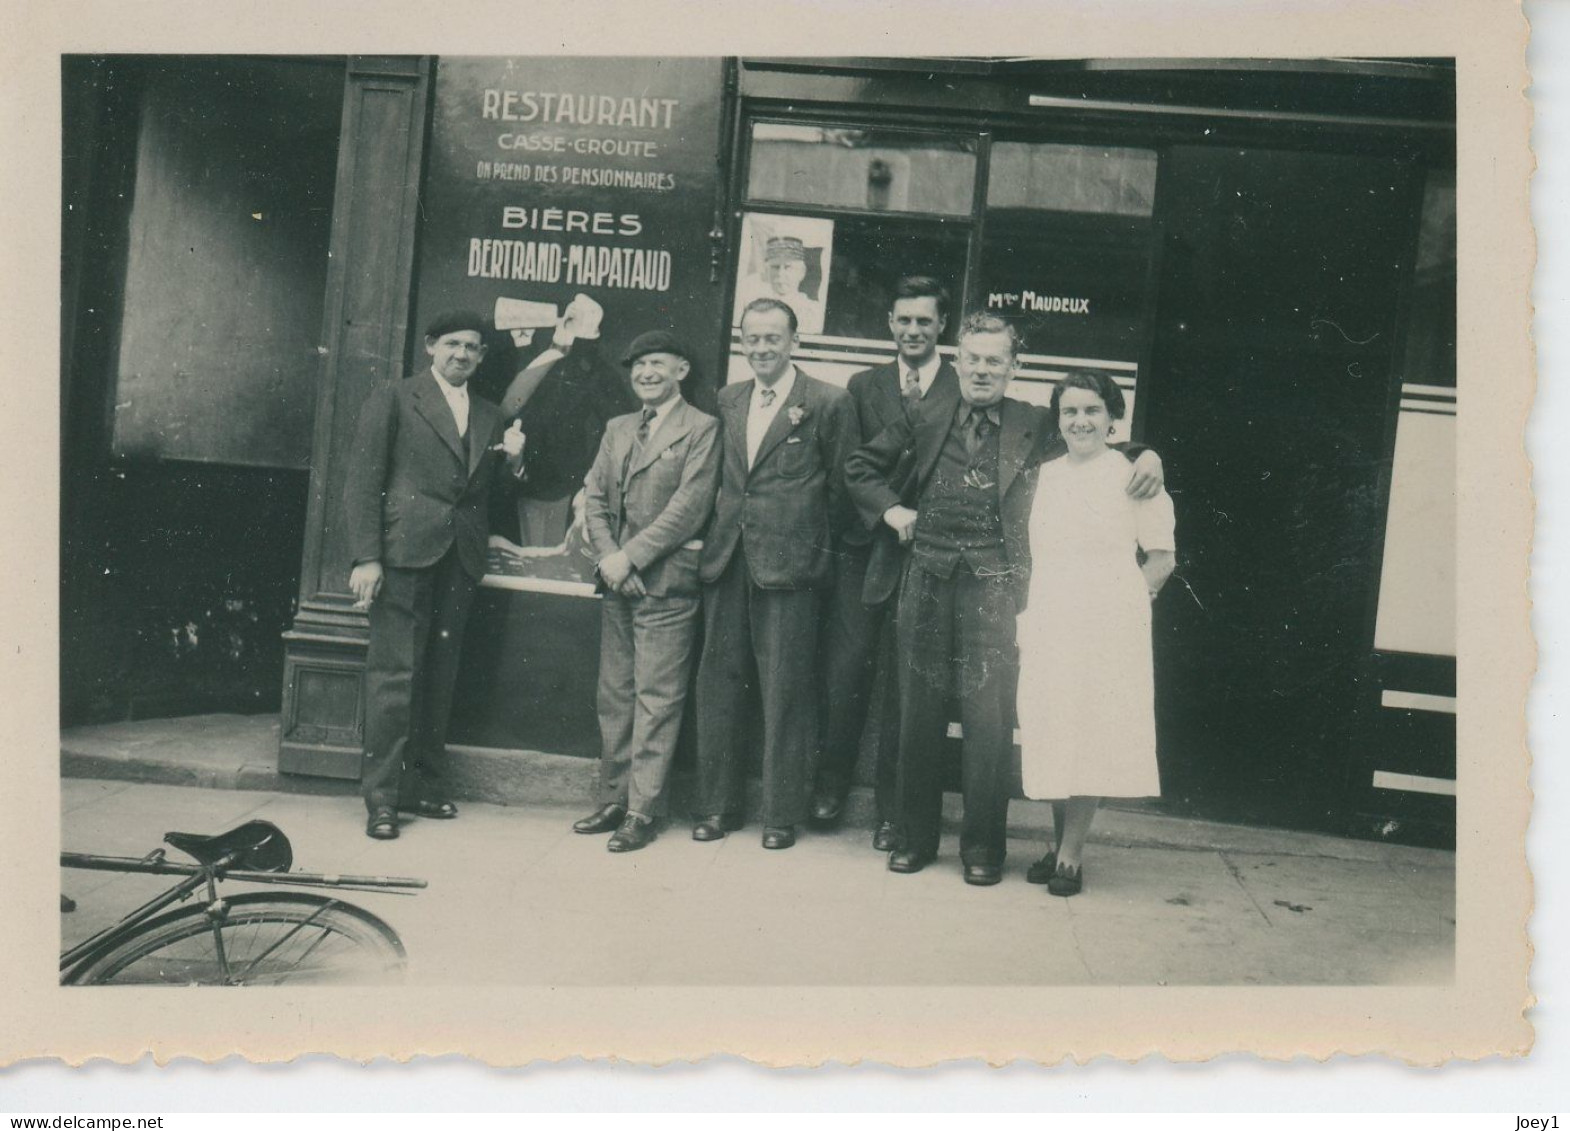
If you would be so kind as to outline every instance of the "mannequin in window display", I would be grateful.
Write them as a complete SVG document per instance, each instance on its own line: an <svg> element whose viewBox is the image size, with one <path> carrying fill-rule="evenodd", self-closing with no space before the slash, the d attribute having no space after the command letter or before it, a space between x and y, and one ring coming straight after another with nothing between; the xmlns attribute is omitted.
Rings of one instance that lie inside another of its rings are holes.
<svg viewBox="0 0 1570 1131"><path fill-rule="evenodd" d="M572 503L594 461L608 420L638 408L624 375L599 347L604 307L586 295L578 293L566 307L549 346L515 376L501 401L504 417L518 419L528 440L518 498L519 544L523 546L558 546L565 541L573 520Z"/></svg>

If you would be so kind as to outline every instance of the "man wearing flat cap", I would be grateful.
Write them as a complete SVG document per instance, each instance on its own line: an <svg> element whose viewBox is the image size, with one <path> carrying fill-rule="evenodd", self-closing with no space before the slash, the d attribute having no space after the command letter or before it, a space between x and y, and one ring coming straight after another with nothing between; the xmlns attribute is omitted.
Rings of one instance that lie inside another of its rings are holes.
<svg viewBox="0 0 1570 1131"><path fill-rule="evenodd" d="M700 599L699 568L702 544L698 539L712 512L719 477L719 421L684 401L680 385L691 369L690 350L672 333L656 330L636 337L623 359L641 410L609 420L585 484L585 529L602 595L601 653L597 705L602 741L598 810L573 825L580 834L613 833L606 845L611 852L635 851L648 845L666 808L665 785L678 738L694 658Z"/></svg>
<svg viewBox="0 0 1570 1131"><path fill-rule="evenodd" d="M461 311L439 315L428 327L424 341L431 368L406 380L380 385L362 407L342 501L352 560L349 584L360 608L368 611L370 634L365 677L365 714L362 789L368 812L367 835L379 840L399 836L399 811L445 820L458 815L444 784L445 740L463 635L474 591L485 569L489 490L519 469L525 438L517 425L507 429L498 407L469 393L466 386L485 354L486 321L476 313Z"/></svg>

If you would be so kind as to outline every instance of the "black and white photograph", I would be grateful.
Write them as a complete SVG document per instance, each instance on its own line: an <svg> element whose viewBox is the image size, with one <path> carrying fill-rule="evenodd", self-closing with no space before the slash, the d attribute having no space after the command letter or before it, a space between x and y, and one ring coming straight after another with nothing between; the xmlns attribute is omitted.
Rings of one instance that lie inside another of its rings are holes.
<svg viewBox="0 0 1570 1131"><path fill-rule="evenodd" d="M69 1010L200 986L204 1002L282 986L302 1010L347 986L420 995L662 991L696 1006L708 992L799 990L879 1020L878 994L1082 992L1103 1005L1148 992L1297 991L1437 995L1471 990L1457 877L1466 695L1462 589L1516 584L1463 572L1462 419L1488 398L1458 399L1459 234L1467 223L1457 54L1033 55L505 54L69 52L59 67L59 301L58 679L58 994ZM296 1047L382 1052L367 1014L347 1042ZM1501 675L1525 652L1506 632ZM1524 882L1506 858L1500 897Z"/></svg>

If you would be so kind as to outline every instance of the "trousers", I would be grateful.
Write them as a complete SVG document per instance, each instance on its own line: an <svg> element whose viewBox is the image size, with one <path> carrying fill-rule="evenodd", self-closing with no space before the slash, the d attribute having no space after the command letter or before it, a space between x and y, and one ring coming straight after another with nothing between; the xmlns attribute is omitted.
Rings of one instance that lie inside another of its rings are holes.
<svg viewBox="0 0 1570 1131"><path fill-rule="evenodd" d="M1017 683L1016 586L1007 576L974 574L961 565L950 578L936 576L913 559L907 566L898 604L897 627L901 658L901 719L898 775L899 825L904 850L931 858L939 848L942 793L941 759L949 716L949 700L957 700L963 732L962 761L963 816L960 840L961 860L968 865L1002 865L1006 849L1006 823L1012 771L1012 697Z"/></svg>
<svg viewBox="0 0 1570 1131"><path fill-rule="evenodd" d="M444 799L445 743L464 632L477 581L463 570L455 544L432 566L417 568L384 567L382 587L369 608L370 636L365 675L366 703L362 792L368 810L409 803L422 798Z"/></svg>
<svg viewBox="0 0 1570 1131"><path fill-rule="evenodd" d="M704 594L705 637L698 679L698 811L703 814L739 814L743 807L745 774L753 720L761 707L762 735L762 821L765 826L784 827L802 823L806 812L807 776L817 737L816 634L820 595L815 589L764 589L753 583L742 553L738 552Z"/></svg>
<svg viewBox="0 0 1570 1131"><path fill-rule="evenodd" d="M601 803L622 805L643 817L664 817L666 809L665 785L678 742L694 659L700 602L698 597L669 596L629 599L610 592L603 596L597 710L602 741L599 790Z"/></svg>

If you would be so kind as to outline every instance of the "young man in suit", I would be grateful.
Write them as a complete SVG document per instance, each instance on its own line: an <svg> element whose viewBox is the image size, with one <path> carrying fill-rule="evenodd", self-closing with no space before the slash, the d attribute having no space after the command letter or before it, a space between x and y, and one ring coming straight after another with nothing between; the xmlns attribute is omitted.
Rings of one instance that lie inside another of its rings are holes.
<svg viewBox="0 0 1570 1131"><path fill-rule="evenodd" d="M665 784L677 744L695 651L700 595L698 538L712 513L719 472L719 421L685 402L680 385L691 369L691 351L672 333L654 330L636 337L624 358L640 411L611 419L585 483L585 529L603 596L600 665L597 708L602 739L599 809L572 826L582 835L615 831L606 845L611 852L637 851L653 840L655 821L665 815Z"/></svg>
<svg viewBox="0 0 1570 1131"><path fill-rule="evenodd" d="M908 551L877 545L868 568L869 588L903 570L896 619L900 664L899 846L888 858L891 872L918 872L938 855L942 793L939 768L950 694L959 700L963 737L962 767L964 811L960 842L964 880L982 886L999 883L1005 851L1017 661L1014 625L1027 593L1031 562L1028 527L1039 465L1063 453L1062 439L1049 427L1046 410L1005 396L1021 347L1014 327L994 315L968 315L959 332L956 389L925 401L915 415L899 418L851 457L846 471L849 487L866 525L885 524ZM1139 498L1160 489L1161 461L1149 451L1138 454L1128 490Z"/></svg>
<svg viewBox="0 0 1570 1131"><path fill-rule="evenodd" d="M763 847L782 850L795 843L795 826L806 817L809 763L817 741L817 633L820 592L831 584L838 538L851 517L843 486L844 463L858 440L849 395L798 370L791 358L798 341L796 314L782 301L761 297L745 307L740 325L743 348L755 379L726 386L719 394L723 458L715 516L702 553L706 630L698 682L698 813L693 839L712 841L741 826L745 756L756 699L762 703Z"/></svg>
<svg viewBox="0 0 1570 1131"><path fill-rule="evenodd" d="M466 386L485 354L483 316L463 311L439 315L426 330L425 347L432 368L416 376L374 389L362 408L342 501L352 557L350 586L359 608L368 610L370 634L365 676L366 709L362 789L368 812L367 835L389 840L399 836L398 810L446 820L458 816L443 783L446 734L463 635L474 591L485 570L489 493L493 480L518 467L525 440L520 428L507 428L498 407L468 393Z"/></svg>
<svg viewBox="0 0 1570 1131"><path fill-rule="evenodd" d="M894 637L888 611L894 604L897 577L867 592L867 567L874 540L894 540L895 534L882 524L870 532L858 522L846 531L822 628L822 748L810 809L813 822L829 828L839 823L858 757L877 671L885 672L874 775L878 822L872 841L875 850L886 852L894 848L899 712ZM937 345L947 323L950 301L947 289L935 278L911 275L898 281L887 322L898 353L893 361L853 374L847 387L857 414L859 443L867 443L930 396L952 396L958 382L952 366L938 354Z"/></svg>

